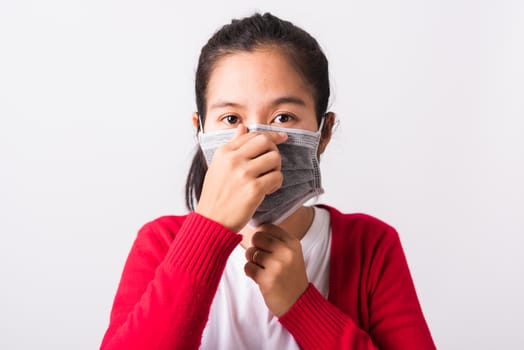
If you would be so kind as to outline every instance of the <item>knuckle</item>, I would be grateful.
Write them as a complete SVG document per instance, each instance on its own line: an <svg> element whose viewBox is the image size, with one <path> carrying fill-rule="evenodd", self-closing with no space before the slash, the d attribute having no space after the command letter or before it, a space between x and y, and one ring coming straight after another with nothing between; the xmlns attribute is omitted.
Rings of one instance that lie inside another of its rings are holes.
<svg viewBox="0 0 524 350"><path fill-rule="evenodd" d="M242 182L248 182L250 178L248 169L247 169L244 167L240 167L236 169L237 175Z"/></svg>
<svg viewBox="0 0 524 350"><path fill-rule="evenodd" d="M246 263L244 266L244 270L246 274L250 277L254 279L256 278L254 269L250 263Z"/></svg>
<svg viewBox="0 0 524 350"><path fill-rule="evenodd" d="M276 262L275 262L273 267L274 275L275 276L281 275L284 272L286 264L282 261L278 261Z"/></svg>
<svg viewBox="0 0 524 350"><path fill-rule="evenodd" d="M227 159L227 164L225 165L229 166L230 169L236 169L240 168L241 169L239 165L241 164L241 155L237 152L229 152L228 156L224 157L225 158Z"/></svg>
<svg viewBox="0 0 524 350"><path fill-rule="evenodd" d="M283 249L281 253L281 260L283 263L283 264L287 265L293 262L294 256L293 251L290 249Z"/></svg>
<svg viewBox="0 0 524 350"><path fill-rule="evenodd" d="M263 147L269 147L274 144L272 140L270 135L267 134L269 133L260 133L260 134L256 136L259 138L259 141Z"/></svg>
<svg viewBox="0 0 524 350"><path fill-rule="evenodd" d="M278 171L276 175L276 179L279 183L279 185L280 187L283 183L284 177L282 172L280 171Z"/></svg>
<svg viewBox="0 0 524 350"><path fill-rule="evenodd" d="M251 181L247 186L247 190L248 194L252 197L256 197L260 195L261 191L261 186L258 181Z"/></svg>
<svg viewBox="0 0 524 350"><path fill-rule="evenodd" d="M261 276L260 283L264 285L267 288L271 288L275 283L275 278L273 274L263 274L265 275Z"/></svg>
<svg viewBox="0 0 524 350"><path fill-rule="evenodd" d="M261 242L264 238L264 236L263 232L257 231L253 234L252 240L257 242Z"/></svg>
<svg viewBox="0 0 524 350"><path fill-rule="evenodd" d="M282 159L280 153L276 150L274 150L268 153L269 159L273 164L280 166L282 161Z"/></svg>
<svg viewBox="0 0 524 350"><path fill-rule="evenodd" d="M254 247L256 247L260 246L260 235L259 237L256 233L252 236L251 240L251 244L252 243Z"/></svg>
<svg viewBox="0 0 524 350"><path fill-rule="evenodd" d="M263 135L259 132L252 132L252 138L251 142L261 142L262 138L263 140Z"/></svg>

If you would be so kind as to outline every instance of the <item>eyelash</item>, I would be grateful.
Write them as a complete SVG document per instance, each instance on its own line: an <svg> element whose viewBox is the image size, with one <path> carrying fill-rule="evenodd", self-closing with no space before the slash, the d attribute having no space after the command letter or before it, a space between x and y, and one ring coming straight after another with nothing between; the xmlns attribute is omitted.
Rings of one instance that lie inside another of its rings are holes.
<svg viewBox="0 0 524 350"><path fill-rule="evenodd" d="M225 115L221 120L230 125L234 125L238 123L240 119L240 117L232 114L227 114L229 115ZM295 118L293 115L285 113L279 113L274 119L273 117L272 123L275 122L278 117L283 116L287 117L288 119L287 121L279 122L280 123L287 123L294 120ZM235 118L235 122L232 122L227 119L231 119L229 118L233 117Z"/></svg>
<svg viewBox="0 0 524 350"><path fill-rule="evenodd" d="M240 119L239 117L235 115L230 114L225 116L222 119L220 119L230 125L234 125L234 124L238 123L239 119ZM230 122L226 120L229 118L232 117L236 118L236 122L234 123L230 123Z"/></svg>
<svg viewBox="0 0 524 350"><path fill-rule="evenodd" d="M278 117L283 116L289 117L288 118L288 120L284 122L279 122L282 123L286 123L294 120L295 118L295 117L289 114L285 113L281 113L277 115L273 120L274 122Z"/></svg>

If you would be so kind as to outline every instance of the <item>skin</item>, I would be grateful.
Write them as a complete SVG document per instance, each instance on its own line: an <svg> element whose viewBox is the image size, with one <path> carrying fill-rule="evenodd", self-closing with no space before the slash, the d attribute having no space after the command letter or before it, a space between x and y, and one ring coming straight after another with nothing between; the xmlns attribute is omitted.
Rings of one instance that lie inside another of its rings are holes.
<svg viewBox="0 0 524 350"><path fill-rule="evenodd" d="M312 223L314 211L311 207L301 207L279 225L266 224L254 229L246 225L266 195L275 191L282 185L281 158L277 145L286 141L287 135L282 133L256 132L248 133L246 126L254 123L318 131L318 126L312 92L298 72L293 68L288 59L277 47L267 46L248 52L236 52L221 58L214 67L208 85L206 118L204 126L204 132L230 128L237 128L236 136L227 144L216 151L205 178L202 192L196 212L213 220L243 235L242 245L246 250L245 273L257 283L269 310L278 318L287 312L309 285L300 241ZM335 117L333 113L328 113L319 147L319 155L324 151L330 139ZM194 112L192 119L195 129L198 124L198 115ZM258 249L255 262L252 257Z"/></svg>

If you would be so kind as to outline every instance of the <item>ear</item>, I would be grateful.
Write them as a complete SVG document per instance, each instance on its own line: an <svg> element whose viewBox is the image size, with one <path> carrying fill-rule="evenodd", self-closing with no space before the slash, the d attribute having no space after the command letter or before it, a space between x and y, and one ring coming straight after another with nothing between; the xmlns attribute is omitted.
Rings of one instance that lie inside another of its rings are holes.
<svg viewBox="0 0 524 350"><path fill-rule="evenodd" d="M332 135L333 127L335 123L335 119L336 119L335 113L331 112L329 112L325 114L324 118L324 123L323 128L321 131L321 138L319 144L318 151L318 155L322 154L330 141Z"/></svg>
<svg viewBox="0 0 524 350"><path fill-rule="evenodd" d="M196 134L197 133L199 132L199 123L198 112L193 112L192 115L192 123Z"/></svg>

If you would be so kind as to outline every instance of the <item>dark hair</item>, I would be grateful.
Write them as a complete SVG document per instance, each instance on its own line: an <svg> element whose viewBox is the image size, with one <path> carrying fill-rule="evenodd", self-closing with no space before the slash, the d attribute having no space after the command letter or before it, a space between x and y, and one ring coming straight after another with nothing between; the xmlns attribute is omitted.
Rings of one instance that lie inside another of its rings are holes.
<svg viewBox="0 0 524 350"><path fill-rule="evenodd" d="M327 109L330 92L328 66L328 62L317 41L305 31L288 21L283 20L269 13L261 14L257 13L251 16L240 19L235 19L229 24L225 25L213 35L201 50L196 73L195 87L197 111L203 124L206 116L206 96L208 83L213 69L219 59L234 52L245 51L250 52L263 46L275 46L282 50L287 56L312 90L317 118L319 122ZM207 165L201 149L198 145L186 180L185 197L186 205L189 210L193 211L201 195L205 175L207 171Z"/></svg>

